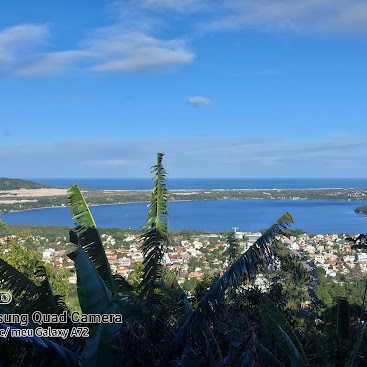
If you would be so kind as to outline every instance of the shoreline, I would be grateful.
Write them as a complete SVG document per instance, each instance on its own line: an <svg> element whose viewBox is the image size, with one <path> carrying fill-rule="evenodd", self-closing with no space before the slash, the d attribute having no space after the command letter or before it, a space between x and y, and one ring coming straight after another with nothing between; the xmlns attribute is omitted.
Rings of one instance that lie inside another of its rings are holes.
<svg viewBox="0 0 367 367"><path fill-rule="evenodd" d="M345 202L347 203L352 201L355 202L361 202L361 203L365 202L367 206L367 200L326 200L304 199L280 199L258 198L251 198L247 199L224 199L192 200L183 200L185 199L169 201L168 205L174 202L194 202L217 201L236 201L241 200L245 201L254 200L285 201L307 201L330 202ZM20 210L14 210L4 213L0 213L0 216L9 214L16 213L31 211L35 210L52 209L57 209L64 208L69 209L69 206L65 205L59 206L49 206L37 208L24 209ZM88 207L113 206L117 205L138 204L149 204L149 201L130 201L132 202L117 203L95 204L88 204ZM354 212L357 214L366 214L364 213Z"/></svg>
<svg viewBox="0 0 367 367"><path fill-rule="evenodd" d="M207 190L203 189L182 189L169 191L168 196L168 202L195 201L212 201L235 200L271 200L282 201L287 200L348 202L353 201L358 202L356 208L360 206L367 206L367 189L339 189L335 188L331 189L326 188L318 189L294 189L216 189ZM7 214L32 210L59 208L68 207L67 190L41 189L28 190L4 191L0 192L0 214ZM82 190L83 195L90 206L119 205L137 203L149 203L151 190Z"/></svg>
<svg viewBox="0 0 367 367"><path fill-rule="evenodd" d="M172 189L168 189L171 193L178 192L193 192L218 191L265 191L269 190L273 191L296 190L367 190L367 187L363 187L359 188L353 187L344 188L340 187L328 187L326 188L260 188L254 189L256 188L236 189L229 189L225 188L225 189L220 188L200 189ZM152 192L148 189L138 189L134 190L130 189L127 190L123 189L94 189L92 191L111 192ZM81 189L82 192L87 192L92 190L87 190Z"/></svg>

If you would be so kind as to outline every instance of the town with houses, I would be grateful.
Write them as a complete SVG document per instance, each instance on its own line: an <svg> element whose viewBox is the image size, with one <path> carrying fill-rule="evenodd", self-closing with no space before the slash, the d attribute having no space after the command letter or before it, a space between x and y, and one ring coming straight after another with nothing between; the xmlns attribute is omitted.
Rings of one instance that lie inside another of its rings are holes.
<svg viewBox="0 0 367 367"><path fill-rule="evenodd" d="M353 244L348 234L339 234L311 235L304 233L296 236L281 236L280 240L292 251L298 256L309 273L317 267L325 269L325 274L335 278L338 273L347 274L358 270L363 273L367 273L367 251L351 249ZM227 246L225 235L213 233L206 233L184 238L181 234L173 235L171 242L164 255L164 264L177 275L178 284L183 285L186 281L195 280L200 281L207 275L222 273L229 264L223 254ZM133 234L126 235L122 243L118 243L111 235L102 233L101 237L109 264L113 273L122 275L125 279L129 279L135 270L138 263L144 261L139 240L139 235ZM57 267L63 268L69 271L69 284L76 284L77 280L73 263L66 255L67 237L59 237L54 241L35 235L31 240L38 245L43 261L50 263ZM235 236L239 239L241 253L247 250L261 235L260 233L240 232L235 229ZM9 236L0 239L1 243L5 245L11 241L14 236ZM18 238L20 244L22 239Z"/></svg>

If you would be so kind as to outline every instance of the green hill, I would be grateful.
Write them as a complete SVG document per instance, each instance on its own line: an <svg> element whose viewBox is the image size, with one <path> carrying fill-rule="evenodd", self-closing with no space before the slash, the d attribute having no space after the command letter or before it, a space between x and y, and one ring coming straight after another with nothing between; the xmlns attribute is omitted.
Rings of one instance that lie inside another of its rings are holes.
<svg viewBox="0 0 367 367"><path fill-rule="evenodd" d="M365 206L361 206L355 209L355 212L358 213L362 213L367 214L367 205Z"/></svg>
<svg viewBox="0 0 367 367"><path fill-rule="evenodd" d="M17 179L11 178L0 177L0 190L5 190L26 189L34 189L45 188L49 188L49 186L47 186L34 182L26 180Z"/></svg>

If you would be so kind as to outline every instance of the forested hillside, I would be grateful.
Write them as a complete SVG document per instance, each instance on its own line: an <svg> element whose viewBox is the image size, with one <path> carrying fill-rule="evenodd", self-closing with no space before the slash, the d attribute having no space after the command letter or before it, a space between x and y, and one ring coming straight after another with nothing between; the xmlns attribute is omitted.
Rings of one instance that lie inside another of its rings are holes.
<svg viewBox="0 0 367 367"><path fill-rule="evenodd" d="M11 178L0 177L0 190L6 190L27 189L34 189L47 188L50 186L47 186L31 181L19 179Z"/></svg>

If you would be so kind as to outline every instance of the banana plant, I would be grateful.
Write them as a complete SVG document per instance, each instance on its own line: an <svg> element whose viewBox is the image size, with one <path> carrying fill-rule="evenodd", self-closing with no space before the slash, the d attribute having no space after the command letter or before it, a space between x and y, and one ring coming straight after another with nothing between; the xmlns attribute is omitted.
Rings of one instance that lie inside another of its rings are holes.
<svg viewBox="0 0 367 367"><path fill-rule="evenodd" d="M12 336L12 329L19 329L19 325L16 326L0 323L0 329L8 332L8 336L6 339L0 340L0 347L1 363L8 358L9 361L14 361L19 355L23 355L22 359L24 363L21 365L32 367L53 366L80 367L80 357L75 353L52 340L34 335L32 337L22 336ZM7 310L0 306L0 313L7 313ZM32 326L27 327L32 328Z"/></svg>
<svg viewBox="0 0 367 367"><path fill-rule="evenodd" d="M305 367L308 366L307 362L307 358L302 346L294 330L281 312L271 300L268 296L264 295L264 300L261 306L261 313L263 320L265 338L262 347L266 348L269 341L273 335L280 341L280 345L288 356L292 366L301 366Z"/></svg>
<svg viewBox="0 0 367 367"><path fill-rule="evenodd" d="M76 226L76 230L70 232L70 242L74 243L75 249L67 255L73 260L77 274L78 298L83 313L100 314L125 314L129 308L129 297L118 293L128 283L120 276L113 276L104 250L103 245L93 218L88 206L77 184L75 184L68 189L68 198L70 207ZM119 334L123 324L96 324L90 325L90 336L86 341L82 365L87 367L100 366L113 366L118 358Z"/></svg>
<svg viewBox="0 0 367 367"><path fill-rule="evenodd" d="M58 314L64 311L68 311L62 296L54 295L48 280L45 268L42 264L38 264L35 272L36 276L42 279L41 285L37 285L33 281L2 259L0 259L0 272L1 286L12 294L13 298L13 302L9 305L9 309L18 314L30 314L36 311L40 311L44 313L49 313ZM6 339L0 338L0 353L2 357L1 362L6 355L13 363L19 353L23 354L24 363L30 366L34 366L57 365L57 363L69 367L76 367L80 365L80 356L58 343L47 338L35 336L29 337L23 336L12 337L11 329L35 329L37 326L31 323L25 326L0 323L0 329L7 330L8 336ZM11 313L6 307L0 307L0 314ZM64 328L71 325L63 325Z"/></svg>
<svg viewBox="0 0 367 367"><path fill-rule="evenodd" d="M42 280L40 286L35 283L25 275L16 269L4 260L0 258L0 276L2 289L8 289L16 301L10 305L10 309L15 312L22 313L31 313L35 311L40 311L46 313L53 313L57 314L67 310L63 297L53 294L51 287L49 283L45 267L39 262L35 271L35 275Z"/></svg>

